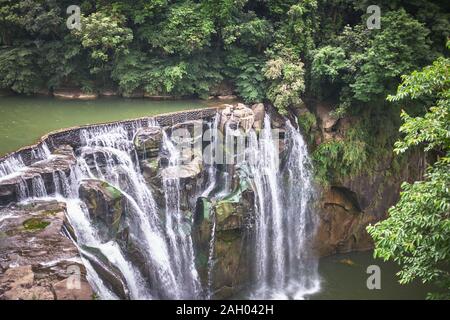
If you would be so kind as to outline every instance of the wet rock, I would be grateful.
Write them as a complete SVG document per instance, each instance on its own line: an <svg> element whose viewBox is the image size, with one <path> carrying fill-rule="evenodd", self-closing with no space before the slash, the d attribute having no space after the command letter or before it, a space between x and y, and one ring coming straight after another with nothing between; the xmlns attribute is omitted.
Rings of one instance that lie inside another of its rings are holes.
<svg viewBox="0 0 450 320"><path fill-rule="evenodd" d="M212 271L212 291L214 299L223 299L231 297L241 290L250 279L250 251L249 234L254 215L254 193L248 187L245 182L241 181L232 193L218 201L211 201L203 197L198 203L196 213L194 217L193 238L196 255L196 262L202 282L206 286L207 282L208 260L213 223L215 218L216 224L214 247L214 265Z"/></svg>
<svg viewBox="0 0 450 320"><path fill-rule="evenodd" d="M34 163L20 171L8 176L0 178L0 206L5 206L11 203L19 201L22 197L35 196L42 196L42 194L34 194L41 191L42 187L47 194L53 194L61 184L60 180L69 177L72 166L76 164L76 159L70 146L61 146L55 150L49 158Z"/></svg>
<svg viewBox="0 0 450 320"><path fill-rule="evenodd" d="M90 263L99 276L104 282L107 287L121 299L129 299L129 291L127 287L124 279L121 272L117 269L99 249L91 247L86 246L82 246L83 252L83 256L88 259Z"/></svg>
<svg viewBox="0 0 450 320"><path fill-rule="evenodd" d="M152 158L157 157L160 149L162 137L162 132L160 127L147 127L139 129L136 134L133 142L137 152L140 159Z"/></svg>
<svg viewBox="0 0 450 320"><path fill-rule="evenodd" d="M108 182L92 179L82 181L79 188L79 197L87 206L90 215L97 225L102 237L107 241L108 241L116 237L117 232L119 231L124 218L123 216L126 204L126 200L123 194L119 190L107 183Z"/></svg>
<svg viewBox="0 0 450 320"><path fill-rule="evenodd" d="M70 293L71 288L66 288L66 295L60 298L68 298L72 296L87 299L92 298L93 293L86 279L86 271L81 261L78 250L72 241L64 236L65 224L65 205L56 201L46 201L40 200L24 205L9 206L0 210L0 215L3 219L0 228L0 299L55 299L54 286L64 280L69 281L72 275L68 270L78 270L77 278L83 285L83 296L75 292Z"/></svg>
<svg viewBox="0 0 450 320"><path fill-rule="evenodd" d="M254 115L254 119L253 128L258 131L262 129L263 127L264 120L265 114L265 109L264 104L260 103L256 104L255 104L251 107L253 111Z"/></svg>
<svg viewBox="0 0 450 320"><path fill-rule="evenodd" d="M241 129L246 134L252 128L255 118L254 111L241 103L239 103L235 106L231 105L225 105L226 107L221 111L221 115L219 128L224 134L226 126L227 127L235 131Z"/></svg>

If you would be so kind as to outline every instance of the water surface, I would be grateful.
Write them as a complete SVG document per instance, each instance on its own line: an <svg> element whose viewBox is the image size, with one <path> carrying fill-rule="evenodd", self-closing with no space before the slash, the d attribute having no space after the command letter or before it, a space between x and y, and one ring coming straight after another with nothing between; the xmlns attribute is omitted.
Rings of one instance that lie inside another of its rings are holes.
<svg viewBox="0 0 450 320"><path fill-rule="evenodd" d="M319 272L321 279L321 291L309 298L314 299L362 299L366 300L381 299L395 299L400 300L421 299L425 299L427 293L434 290L428 285L424 285L419 281L406 285L400 285L396 274L400 269L394 262L384 262L378 259L374 259L371 252L355 252L357 253L341 254L332 256L321 259L319 265ZM367 269L371 265L379 265L381 273L381 290L376 289L370 290L366 286L367 278L371 275L366 273Z"/></svg>
<svg viewBox="0 0 450 320"><path fill-rule="evenodd" d="M62 100L46 97L18 97L0 97L0 156L36 142L42 136L54 130L75 126L129 119L189 109L205 107L210 106L204 100L154 101L145 99L102 98L90 101L68 100Z"/></svg>

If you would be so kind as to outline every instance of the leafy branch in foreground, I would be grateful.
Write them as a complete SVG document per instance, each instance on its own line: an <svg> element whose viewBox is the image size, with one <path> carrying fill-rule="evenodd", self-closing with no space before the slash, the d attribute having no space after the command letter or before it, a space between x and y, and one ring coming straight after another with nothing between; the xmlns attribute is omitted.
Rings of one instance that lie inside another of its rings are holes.
<svg viewBox="0 0 450 320"><path fill-rule="evenodd" d="M408 283L416 279L436 285L439 289L439 293L429 293L428 298L439 299L450 299L450 90L448 73L450 65L450 59L440 57L432 65L403 77L403 82L399 87L396 95L387 97L391 101L397 101L407 99L418 99L435 102L423 117L411 117L404 110L401 115L404 122L399 131L404 134L404 138L395 144L395 153L403 153L414 147L422 147L425 152L432 153L437 159L427 170L423 181L418 181L412 184L403 183L399 202L389 210L389 218L366 228L375 241L375 257L379 257L385 260L394 260L402 267L398 275L402 284Z"/></svg>

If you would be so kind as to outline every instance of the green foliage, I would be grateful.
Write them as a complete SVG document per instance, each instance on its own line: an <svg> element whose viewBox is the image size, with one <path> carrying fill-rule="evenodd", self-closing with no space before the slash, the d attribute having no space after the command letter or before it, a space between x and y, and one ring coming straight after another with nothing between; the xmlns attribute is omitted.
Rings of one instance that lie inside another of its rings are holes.
<svg viewBox="0 0 450 320"><path fill-rule="evenodd" d="M263 56L250 56L242 49L233 48L226 57L226 64L228 68L228 76L233 79L238 93L245 101L250 103L255 102L261 102L265 96L266 86L263 74L263 69L265 65L265 61Z"/></svg>
<svg viewBox="0 0 450 320"><path fill-rule="evenodd" d="M221 75L218 71L222 66L218 60L202 56L193 57L189 59L176 58L166 59L150 59L143 52L131 49L130 53L120 59L112 73L113 79L117 80L119 85L123 92L130 93L137 89L143 89L148 93L154 95L170 94L177 95L189 95L196 94L202 97L207 96L209 88L223 79Z"/></svg>
<svg viewBox="0 0 450 320"><path fill-rule="evenodd" d="M238 24L233 24L227 25L222 31L223 39L225 45L237 44L244 46L257 48L258 52L264 47L268 46L272 39L273 31L273 25L267 20L259 18L252 12L245 16L243 22Z"/></svg>
<svg viewBox="0 0 450 320"><path fill-rule="evenodd" d="M259 1L237 0L150 0L86 0L81 2L82 26L80 31L67 29L65 23L68 1L46 0L2 0L0 7L0 49L5 58L2 64L1 86L23 93L32 93L40 88L83 87L95 90L100 87L118 87L125 92L145 88L152 92L206 96L210 87L223 79L234 86L238 94L247 102L271 101L281 113L299 105L306 96L332 100L336 105L336 113L340 116L362 110L361 105L371 108L378 105L398 84L400 75L421 67L442 52L442 42L448 35L448 16L439 0L423 2L417 0L407 5L402 2L382 0L382 29L369 31L365 24L367 1L363 1L364 5L346 0L271 0Z"/></svg>
<svg viewBox="0 0 450 320"><path fill-rule="evenodd" d="M304 74L304 64L300 59L295 57L295 55L291 50L284 48L278 52L270 54L271 58L268 60L264 69L264 75L270 83L267 92L267 96L268 98L278 110L282 114L286 114L288 107L298 107L302 102L300 95L305 91Z"/></svg>
<svg viewBox="0 0 450 320"><path fill-rule="evenodd" d="M128 51L127 47L134 37L130 28L123 27L125 20L125 16L111 16L105 12L99 11L92 14L81 19L82 28L79 30L74 29L73 34L80 39L83 48L89 49L91 64L91 73L95 74L105 70L108 65L117 54L122 53L126 54Z"/></svg>
<svg viewBox="0 0 450 320"><path fill-rule="evenodd" d="M426 62L429 55L430 48L427 37L430 31L403 10L384 13L381 21L383 28L374 37L369 48L365 53L364 63L361 67L359 74L355 78L355 82L350 85L354 94L354 98L361 101L367 102L391 90L392 86L397 84L397 80L402 74L413 71L417 65L422 65Z"/></svg>
<svg viewBox="0 0 450 320"><path fill-rule="evenodd" d="M335 82L338 78L341 71L348 67L346 59L346 55L344 50L340 47L325 46L319 49L315 52L312 64L311 71L312 74L315 79L325 79L331 82Z"/></svg>
<svg viewBox="0 0 450 320"><path fill-rule="evenodd" d="M363 169L367 167L368 156L368 152L366 132L360 126L356 126L346 132L344 139L340 140L331 140L320 144L312 154L312 158L314 162L314 167L316 172L315 176L319 183L326 185L341 178L353 176L361 173Z"/></svg>
<svg viewBox="0 0 450 320"><path fill-rule="evenodd" d="M392 101L427 98L427 101L435 101L434 106L428 107L428 111L424 116L412 117L405 112L402 113L403 124L399 130L405 136L395 144L396 153L403 153L412 148L420 146L424 151L433 153L438 158L428 169L423 181L418 181L412 184L403 182L401 196L399 202L389 210L389 218L366 229L375 240L375 256L387 260L391 259L399 263L402 268L398 275L401 283L408 283L417 278L424 282L429 282L439 286L441 292L430 294L428 298L450 298L450 142L450 92L448 72L450 59L440 58L430 66L404 77L402 84L398 87L397 95L388 97Z"/></svg>
<svg viewBox="0 0 450 320"><path fill-rule="evenodd" d="M0 50L0 86L4 88L9 88L18 93L32 93L38 90L41 79L39 74L33 64L36 52L32 49L28 47L16 47L14 48L9 48Z"/></svg>
<svg viewBox="0 0 450 320"><path fill-rule="evenodd" d="M315 116L311 112L307 111L298 117L298 124L304 134L311 134L312 129L316 127L317 123L317 120Z"/></svg>
<svg viewBox="0 0 450 320"><path fill-rule="evenodd" d="M169 9L166 17L162 21L155 25L147 24L140 29L140 38L146 40L152 47L161 49L164 53L169 54L176 53L191 54L210 45L210 40L212 35L215 31L213 21L203 12L201 4L195 3L191 1L186 1L179 4L172 5Z"/></svg>

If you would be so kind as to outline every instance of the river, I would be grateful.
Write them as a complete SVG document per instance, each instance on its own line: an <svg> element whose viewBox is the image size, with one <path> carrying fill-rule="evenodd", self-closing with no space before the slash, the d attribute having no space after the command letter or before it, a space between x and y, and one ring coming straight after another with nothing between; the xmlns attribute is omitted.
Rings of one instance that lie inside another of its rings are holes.
<svg viewBox="0 0 450 320"><path fill-rule="evenodd" d="M62 100L45 97L15 97L0 97L0 156L36 142L42 136L54 130L75 126L99 123L129 119L195 108L206 107L215 102L208 103L201 100L161 101L154 101L143 99L103 98L91 101L69 100Z"/></svg>

